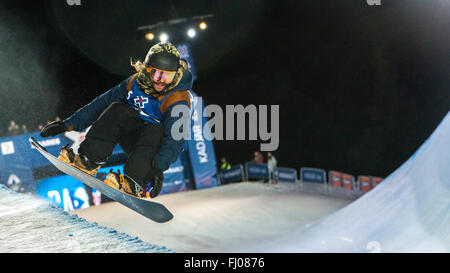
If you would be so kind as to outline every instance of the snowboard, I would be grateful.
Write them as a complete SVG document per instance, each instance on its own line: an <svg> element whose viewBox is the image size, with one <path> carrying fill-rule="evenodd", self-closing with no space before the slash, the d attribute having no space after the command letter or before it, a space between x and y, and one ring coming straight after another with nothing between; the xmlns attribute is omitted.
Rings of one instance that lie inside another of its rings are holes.
<svg viewBox="0 0 450 273"><path fill-rule="evenodd" d="M80 181L86 185L99 191L103 194L129 208L154 221L158 223L162 223L170 221L173 217L172 213L163 205L159 203L151 201L147 198L139 198L129 194L122 192L111 187L100 180L59 159L51 154L32 137L31 136L30 141L32 146L53 164L56 168Z"/></svg>

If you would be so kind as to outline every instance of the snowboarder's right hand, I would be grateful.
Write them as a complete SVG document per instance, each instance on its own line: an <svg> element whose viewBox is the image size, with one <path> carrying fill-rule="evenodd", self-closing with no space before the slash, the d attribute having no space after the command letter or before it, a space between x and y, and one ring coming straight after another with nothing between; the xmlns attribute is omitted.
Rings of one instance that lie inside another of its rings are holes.
<svg viewBox="0 0 450 273"><path fill-rule="evenodd" d="M40 136L43 137L55 136L66 131L68 131L68 129L62 121L54 121L49 124L46 125L41 131Z"/></svg>
<svg viewBox="0 0 450 273"><path fill-rule="evenodd" d="M151 198L156 198L154 197L158 196L161 191L164 178L163 172L160 168L154 167L152 167L151 172L151 185L152 187L150 192L149 193L149 194Z"/></svg>

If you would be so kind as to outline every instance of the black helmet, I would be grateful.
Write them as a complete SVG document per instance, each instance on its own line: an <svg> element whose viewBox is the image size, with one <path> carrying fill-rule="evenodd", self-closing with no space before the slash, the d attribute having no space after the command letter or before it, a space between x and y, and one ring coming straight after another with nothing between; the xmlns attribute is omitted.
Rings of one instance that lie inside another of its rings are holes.
<svg viewBox="0 0 450 273"><path fill-rule="evenodd" d="M152 67L160 70L169 71L177 71L180 66L180 56L178 51L175 46L174 46L169 42L161 42L151 47L146 57L145 62L146 67Z"/></svg>

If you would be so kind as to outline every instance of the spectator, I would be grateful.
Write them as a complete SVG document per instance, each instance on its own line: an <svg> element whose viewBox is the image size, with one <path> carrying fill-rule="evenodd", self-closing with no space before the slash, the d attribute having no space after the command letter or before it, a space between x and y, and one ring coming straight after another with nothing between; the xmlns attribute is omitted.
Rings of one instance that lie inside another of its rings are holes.
<svg viewBox="0 0 450 273"><path fill-rule="evenodd" d="M19 135L21 133L19 125L16 124L14 120L11 120L10 124L8 128L8 135L11 136Z"/></svg>
<svg viewBox="0 0 450 273"><path fill-rule="evenodd" d="M254 152L254 156L252 160L251 161L252 163L263 164L264 164L264 160L263 156L260 152L256 151Z"/></svg>
<svg viewBox="0 0 450 273"><path fill-rule="evenodd" d="M274 155L270 152L268 152L267 155L267 165L268 165L270 181L272 181L272 183L275 183L272 178L273 173L277 165L277 161Z"/></svg>
<svg viewBox="0 0 450 273"><path fill-rule="evenodd" d="M231 168L231 167L230 163L228 163L225 157L222 157L221 160L220 171L224 171L232 169Z"/></svg>
<svg viewBox="0 0 450 273"><path fill-rule="evenodd" d="M26 124L24 124L21 126L22 134L27 134L28 132L28 130Z"/></svg>

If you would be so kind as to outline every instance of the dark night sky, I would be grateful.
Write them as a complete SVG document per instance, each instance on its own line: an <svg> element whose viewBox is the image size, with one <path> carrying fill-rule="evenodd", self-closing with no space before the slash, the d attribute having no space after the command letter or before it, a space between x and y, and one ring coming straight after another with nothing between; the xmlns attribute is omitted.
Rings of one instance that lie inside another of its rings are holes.
<svg viewBox="0 0 450 273"><path fill-rule="evenodd" d="M192 43L193 53L199 74L194 90L210 104L280 105L280 147L275 153L281 166L297 168L307 166L338 170L355 174L388 175L410 156L427 138L449 110L449 49L450 3L444 0L382 1L381 6L368 6L365 0L341 1L166 1L81 1L81 7L70 7L61 1L1 1L0 20L0 80L1 125L5 128L11 119L33 126L59 115L63 118L122 80L132 71L128 65L130 57L143 58L150 45L136 31L137 26L169 18L170 5L175 5L179 16L191 16L200 13L215 13L208 32ZM258 141L215 141L216 156L226 156L233 163L244 163L259 146Z"/></svg>

